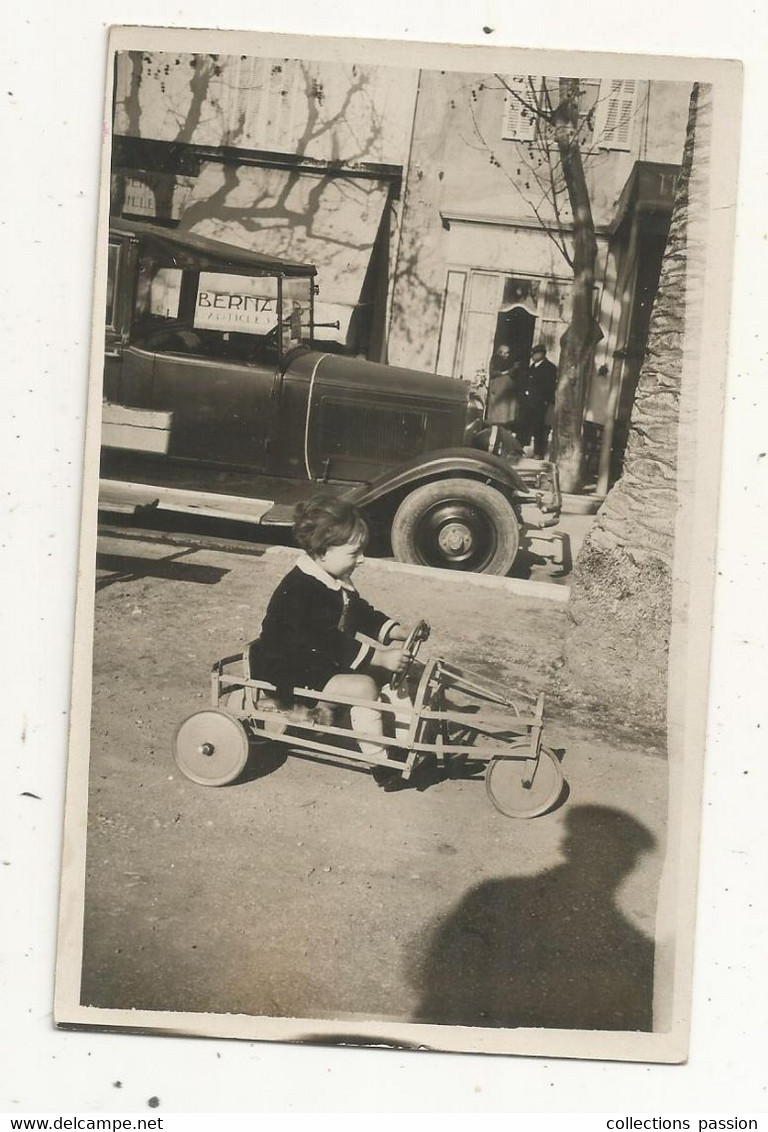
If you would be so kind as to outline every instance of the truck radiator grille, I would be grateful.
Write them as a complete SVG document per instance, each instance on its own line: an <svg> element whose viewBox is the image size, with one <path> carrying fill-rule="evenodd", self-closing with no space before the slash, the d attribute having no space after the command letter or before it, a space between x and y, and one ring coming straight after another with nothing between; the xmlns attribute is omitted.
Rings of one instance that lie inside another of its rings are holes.
<svg viewBox="0 0 768 1132"><path fill-rule="evenodd" d="M342 456L375 462L391 462L404 460L423 450L426 429L426 414L375 403L360 404L325 397L320 404L318 437L321 459Z"/></svg>

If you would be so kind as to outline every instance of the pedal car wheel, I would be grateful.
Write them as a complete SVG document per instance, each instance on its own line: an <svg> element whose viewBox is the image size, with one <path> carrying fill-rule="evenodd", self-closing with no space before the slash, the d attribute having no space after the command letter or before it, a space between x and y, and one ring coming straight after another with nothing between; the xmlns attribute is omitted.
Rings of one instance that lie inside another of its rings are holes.
<svg viewBox="0 0 768 1132"><path fill-rule="evenodd" d="M234 781L245 767L248 756L248 736L241 722L221 711L210 709L197 712L187 718L176 728L173 741L173 750L175 762L184 775L197 784L211 786L222 786Z"/></svg>
<svg viewBox="0 0 768 1132"><path fill-rule="evenodd" d="M226 692L220 696L218 703L219 709L229 716L233 716L242 720L250 743L263 743L268 740L259 729L261 725L256 721L243 717L248 715L246 698L244 689L241 688Z"/></svg>
<svg viewBox="0 0 768 1132"><path fill-rule="evenodd" d="M531 818L541 815L554 806L561 794L564 780L559 760L550 749L542 747L534 775L525 759L506 757L496 757L491 760L486 773L486 790L489 798L497 810L507 816L519 818Z"/></svg>

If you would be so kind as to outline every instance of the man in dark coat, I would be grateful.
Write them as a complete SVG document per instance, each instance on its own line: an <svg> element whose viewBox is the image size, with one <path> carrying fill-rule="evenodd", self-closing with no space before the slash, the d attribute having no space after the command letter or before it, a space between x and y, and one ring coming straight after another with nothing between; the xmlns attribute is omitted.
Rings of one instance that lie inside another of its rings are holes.
<svg viewBox="0 0 768 1132"><path fill-rule="evenodd" d="M533 442L533 455L538 458L543 458L546 453L549 430L548 414L555 401L557 382L557 367L546 358L546 347L540 343L533 348L531 365L522 383L519 401L517 435L520 443L526 446Z"/></svg>

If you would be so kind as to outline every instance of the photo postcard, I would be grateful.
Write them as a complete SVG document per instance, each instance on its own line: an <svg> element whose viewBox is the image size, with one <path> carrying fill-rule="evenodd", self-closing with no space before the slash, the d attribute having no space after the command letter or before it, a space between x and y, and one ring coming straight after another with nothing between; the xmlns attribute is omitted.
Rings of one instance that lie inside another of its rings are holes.
<svg viewBox="0 0 768 1132"><path fill-rule="evenodd" d="M58 1026L280 1041L662 1062L684 1061L687 1052L741 88L740 65L723 61L126 27L110 31L55 1012Z"/></svg>

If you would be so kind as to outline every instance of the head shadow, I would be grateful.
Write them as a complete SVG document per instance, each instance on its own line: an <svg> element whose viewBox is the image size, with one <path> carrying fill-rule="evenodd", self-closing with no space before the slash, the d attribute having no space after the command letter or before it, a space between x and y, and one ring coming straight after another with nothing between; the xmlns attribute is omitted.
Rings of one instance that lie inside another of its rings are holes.
<svg viewBox="0 0 768 1132"><path fill-rule="evenodd" d="M618 906L618 890L644 854L655 848L656 839L644 825L625 812L598 805L582 805L566 810L560 847L564 862L536 874L497 878L477 885L444 917L427 929L409 972L419 998L413 1022L509 1028L530 1027L566 1029L652 1031L654 941L627 918Z"/></svg>

